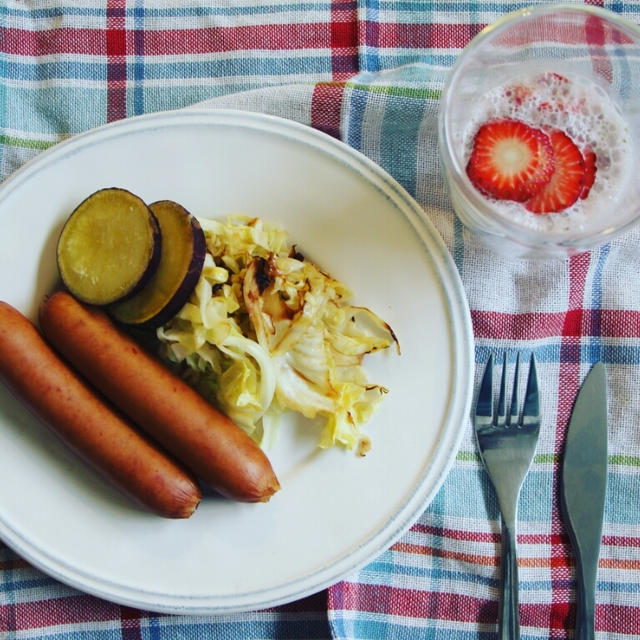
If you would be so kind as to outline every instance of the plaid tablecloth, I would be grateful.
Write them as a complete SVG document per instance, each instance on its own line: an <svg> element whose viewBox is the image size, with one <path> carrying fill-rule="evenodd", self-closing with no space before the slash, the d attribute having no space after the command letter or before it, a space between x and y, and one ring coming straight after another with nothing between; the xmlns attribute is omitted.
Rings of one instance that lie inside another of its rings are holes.
<svg viewBox="0 0 640 640"><path fill-rule="evenodd" d="M640 230L636 230L596 250L564 260L541 262L502 259L488 252L463 230L453 215L440 172L435 125L439 94L447 70L474 33L506 12L532 3L479 0L236 0L156 0L0 1L0 178L5 178L29 159L67 137L116 119L200 103L276 114L321 129L365 153L395 177L425 208L445 241L460 272L471 308L478 364L486 361L489 349L522 348L535 351L543 390L543 426L536 456L521 493L519 544L522 638L571 638L574 621L574 561L558 509L559 457L572 402L579 384L594 361L605 361L610 383L609 479L596 600L597 638L640 638ZM105 602L59 583L34 568L0 543L0 638L76 639L273 638L444 638L454 640L493 637L496 627L499 578L500 527L495 498L479 459L469 423L450 475L430 506L406 535L369 565L327 591L274 610L202 618L153 614ZM640 6L635 2L595 3L640 22Z"/></svg>

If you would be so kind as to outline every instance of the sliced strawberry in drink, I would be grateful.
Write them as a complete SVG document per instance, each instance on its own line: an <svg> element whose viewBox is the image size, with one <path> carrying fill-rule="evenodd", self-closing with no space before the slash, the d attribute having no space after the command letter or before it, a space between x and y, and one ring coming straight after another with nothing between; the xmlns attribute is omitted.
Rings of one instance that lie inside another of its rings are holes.
<svg viewBox="0 0 640 640"><path fill-rule="evenodd" d="M548 183L543 187L541 191L525 202L525 209L537 214L544 214L561 211L572 205L579 197L584 184L585 174L585 164L580 150L566 134L559 130L550 130L549 136L553 150L555 165L555 169Z"/></svg>
<svg viewBox="0 0 640 640"><path fill-rule="evenodd" d="M595 180L595 176L597 172L597 167L596 162L597 158L595 153L588 147L582 151L585 167L585 174L583 186L579 197L583 200L587 198Z"/></svg>
<svg viewBox="0 0 640 640"><path fill-rule="evenodd" d="M471 155L466 170L469 178L476 188L486 195L499 199L524 202L540 191L549 180L554 170L553 150L548 136L543 131L534 128L518 120L503 118L489 121L481 126L475 136Z"/></svg>

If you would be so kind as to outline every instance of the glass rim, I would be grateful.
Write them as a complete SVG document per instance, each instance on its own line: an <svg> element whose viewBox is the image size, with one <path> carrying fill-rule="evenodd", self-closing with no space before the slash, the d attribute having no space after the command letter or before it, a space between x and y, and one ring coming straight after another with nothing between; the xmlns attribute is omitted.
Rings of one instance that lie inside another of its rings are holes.
<svg viewBox="0 0 640 640"><path fill-rule="evenodd" d="M548 14L564 12L597 16L630 33L640 46L640 27L621 16L607 9L591 5L562 3L563 4L538 5L522 8L508 13L483 28L464 48L449 70L440 98L438 126L440 153L446 172L446 179L453 182L466 202L477 211L495 227L496 233L520 244L532 248L548 247L552 248L563 247L568 249L581 248L585 249L609 240L636 224L640 219L640 204L626 217L614 226L603 218L602 224L582 232L570 231L559 232L539 231L513 221L496 212L490 204L470 182L463 167L453 152L453 148L447 115L448 111L447 107L453 97L450 90L455 83L460 70L464 63L484 41L524 18L537 18Z"/></svg>

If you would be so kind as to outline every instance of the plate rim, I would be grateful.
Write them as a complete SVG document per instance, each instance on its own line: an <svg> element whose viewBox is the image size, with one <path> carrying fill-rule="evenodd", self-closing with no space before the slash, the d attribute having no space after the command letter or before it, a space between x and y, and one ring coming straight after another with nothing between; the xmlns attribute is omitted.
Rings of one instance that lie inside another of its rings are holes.
<svg viewBox="0 0 640 640"><path fill-rule="evenodd" d="M385 194L403 214L420 237L426 249L451 322L450 331L452 352L451 395L440 430L442 436L438 438L419 481L403 506L390 515L383 525L350 553L341 556L327 567L273 587L231 595L199 596L167 594L127 587L104 580L98 580L41 550L6 523L0 510L0 539L33 566L63 583L100 598L124 605L162 613L206 615L238 612L277 606L303 598L341 581L385 551L416 522L443 484L455 460L468 420L473 390L474 350L473 330L468 302L460 276L442 238L422 207L390 174L362 153L330 135L298 122L273 115L229 109L189 108L141 115L102 125L63 140L29 160L0 184L0 213L4 199L59 157L80 152L85 145L95 144L103 136L108 139L121 133L142 128L168 126L178 127L197 122L214 126L238 124L280 135L285 131L293 141L313 145L320 153L349 158L351 169L357 170L371 186L381 190L366 174L382 182ZM430 483L425 482L435 473L437 477Z"/></svg>

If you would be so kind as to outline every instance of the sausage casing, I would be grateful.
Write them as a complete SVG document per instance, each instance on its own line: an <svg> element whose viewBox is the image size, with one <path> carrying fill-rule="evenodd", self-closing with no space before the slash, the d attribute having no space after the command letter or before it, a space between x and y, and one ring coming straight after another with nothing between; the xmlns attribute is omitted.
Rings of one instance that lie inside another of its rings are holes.
<svg viewBox="0 0 640 640"><path fill-rule="evenodd" d="M169 518L187 518L193 513L201 498L200 489L193 478L97 396L90 387L63 362L45 342L33 324L15 308L4 302L0 302L0 377L11 390L72 449L121 490L154 512Z"/></svg>
<svg viewBox="0 0 640 640"><path fill-rule="evenodd" d="M40 325L48 341L80 372L133 421L179 460L201 480L225 496L236 500L248 502L267 501L280 485L268 459L260 448L248 435L160 362L146 352L122 331L99 309L82 304L65 291L58 291L47 298L40 307Z"/></svg>

